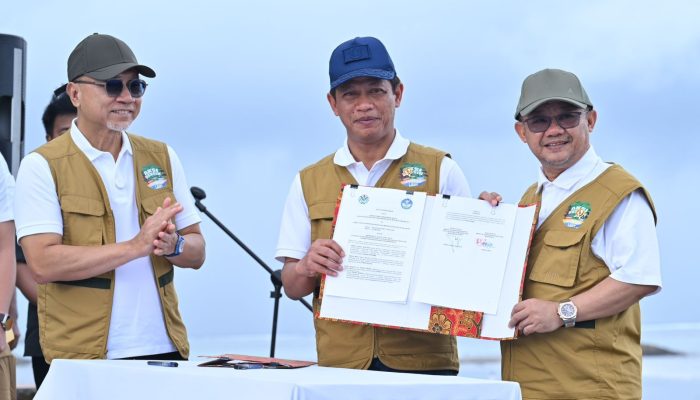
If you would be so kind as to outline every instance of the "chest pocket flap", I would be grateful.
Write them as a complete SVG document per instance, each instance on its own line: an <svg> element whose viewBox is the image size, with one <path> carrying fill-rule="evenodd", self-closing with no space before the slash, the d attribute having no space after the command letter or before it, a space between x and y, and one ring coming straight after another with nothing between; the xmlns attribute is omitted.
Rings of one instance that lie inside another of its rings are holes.
<svg viewBox="0 0 700 400"><path fill-rule="evenodd" d="M312 240L320 238L326 239L331 237L332 223L334 218L336 202L318 202L320 203L313 204L309 206L309 215L311 226L311 235Z"/></svg>
<svg viewBox="0 0 700 400"><path fill-rule="evenodd" d="M174 195L170 192L163 192L146 198L141 200L141 205L143 209L147 215L153 215L156 211L158 207L162 207L164 201L166 197L170 197L172 201L171 204L176 202Z"/></svg>
<svg viewBox="0 0 700 400"><path fill-rule="evenodd" d="M586 231L582 230L578 231L547 231L543 240L544 244L535 262L535 264L530 274L529 279L533 281L550 284L563 287L572 287L576 280L580 256Z"/></svg>
<svg viewBox="0 0 700 400"><path fill-rule="evenodd" d="M63 220L63 244L94 246L103 244L103 219L105 212L105 205L101 199L96 199L74 195L63 195L60 200Z"/></svg>

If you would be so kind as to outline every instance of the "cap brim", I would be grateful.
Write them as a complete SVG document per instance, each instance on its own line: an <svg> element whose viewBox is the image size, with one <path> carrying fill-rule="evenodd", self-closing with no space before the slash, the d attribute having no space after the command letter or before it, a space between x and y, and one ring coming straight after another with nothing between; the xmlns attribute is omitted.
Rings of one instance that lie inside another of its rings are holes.
<svg viewBox="0 0 700 400"><path fill-rule="evenodd" d="M553 101L561 101L569 103L581 108L587 108L592 105L589 105L569 98L561 97L551 97L549 98L541 99L534 102L528 105L518 112L516 113L515 117L517 120L519 116L525 116L533 111L542 104Z"/></svg>
<svg viewBox="0 0 700 400"><path fill-rule="evenodd" d="M346 82L352 79L360 77L371 77L381 79L391 80L395 78L396 74L394 73L396 72L377 69L360 69L347 73L341 76L331 83L331 90L336 88Z"/></svg>
<svg viewBox="0 0 700 400"><path fill-rule="evenodd" d="M139 74L153 79L156 75L153 69L147 66L133 63L120 63L89 72L84 74L95 79L102 80L112 79L123 72L130 69L135 69Z"/></svg>

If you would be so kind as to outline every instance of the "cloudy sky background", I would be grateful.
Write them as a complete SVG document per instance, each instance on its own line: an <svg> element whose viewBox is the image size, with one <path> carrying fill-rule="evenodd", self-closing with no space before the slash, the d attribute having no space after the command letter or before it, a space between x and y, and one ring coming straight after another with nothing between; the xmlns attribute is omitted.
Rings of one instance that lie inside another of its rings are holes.
<svg viewBox="0 0 700 400"><path fill-rule="evenodd" d="M356 36L375 36L385 42L406 89L395 123L405 137L449 151L464 170L475 194L484 189L502 192L506 202L517 202L524 188L536 179L537 161L513 131L513 115L523 77L545 67L568 69L580 77L600 115L591 141L603 159L620 163L646 185L657 205L664 285L662 293L642 302L644 324L700 322L698 286L700 274L696 240L700 194L700 135L696 119L700 77L700 4L689 1L598 1L577 3L548 1L516 2L458 1L427 2L359 0L351 2L300 1L290 2L264 0L230 2L203 0L182 6L175 2L126 0L121 2L45 1L4 2L0 16L0 33L18 35L27 40L26 151L44 142L40 117L53 89L66 81L66 58L77 43L91 32L108 33L128 42L141 62L154 68L158 76L150 81L140 116L130 131L167 142L179 153L191 185L207 191L206 207L274 268L282 267L273 259L282 207L295 172L335 150L343 142L345 131L326 103L328 58L335 45ZM176 278L183 313L191 336L268 334L272 308L268 276L204 215L202 227L207 241L207 261L202 271L178 271ZM280 333L313 335L311 314L300 305L285 298L281 305Z"/></svg>

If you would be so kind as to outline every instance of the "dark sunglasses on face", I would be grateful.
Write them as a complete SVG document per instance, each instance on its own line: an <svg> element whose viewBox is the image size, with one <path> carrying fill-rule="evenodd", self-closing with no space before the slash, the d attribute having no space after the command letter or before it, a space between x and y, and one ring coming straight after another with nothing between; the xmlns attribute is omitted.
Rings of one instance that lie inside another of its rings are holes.
<svg viewBox="0 0 700 400"><path fill-rule="evenodd" d="M576 127L580 121L580 116L584 113L580 111L571 111L562 113L553 117L547 116L537 116L521 121L526 124L529 130L534 133L539 133L547 131L554 119L560 127L564 129L570 129Z"/></svg>
<svg viewBox="0 0 700 400"><path fill-rule="evenodd" d="M139 98L144 95L147 84L146 82L140 79L132 79L125 83L119 79L111 79L103 82L97 82L78 80L73 81L74 83L85 84L90 84L104 87L109 97L119 97L124 89L125 84L132 98Z"/></svg>

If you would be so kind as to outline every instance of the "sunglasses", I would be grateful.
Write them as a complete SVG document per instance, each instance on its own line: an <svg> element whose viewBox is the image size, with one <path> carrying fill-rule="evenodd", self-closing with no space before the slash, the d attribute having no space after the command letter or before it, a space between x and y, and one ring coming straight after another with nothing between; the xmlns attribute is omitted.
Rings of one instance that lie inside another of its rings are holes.
<svg viewBox="0 0 700 400"><path fill-rule="evenodd" d="M132 79L125 83L119 79L112 79L102 82L97 82L78 80L73 81L74 83L83 84L90 84L104 87L109 97L119 97L123 91L125 84L132 98L139 98L144 95L147 84L146 82L140 79Z"/></svg>
<svg viewBox="0 0 700 400"><path fill-rule="evenodd" d="M563 129L570 129L576 127L580 121L580 116L584 113L579 111L575 112L571 111L562 113L553 117L547 116L537 116L521 121L526 124L529 130L534 133L539 133L544 132L550 127L553 120Z"/></svg>

